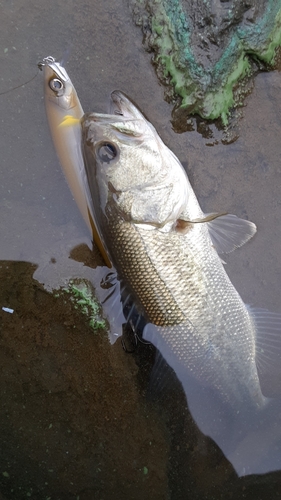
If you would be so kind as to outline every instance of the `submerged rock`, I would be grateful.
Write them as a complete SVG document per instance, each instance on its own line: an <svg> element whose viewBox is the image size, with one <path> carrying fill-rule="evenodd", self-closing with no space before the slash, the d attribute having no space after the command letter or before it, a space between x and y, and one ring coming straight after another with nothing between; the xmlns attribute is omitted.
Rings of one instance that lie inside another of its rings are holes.
<svg viewBox="0 0 281 500"><path fill-rule="evenodd" d="M143 28L145 48L153 53L153 60L159 80L167 86L166 98L177 103L175 118L177 114L182 119L184 109L186 114L198 114L204 118L213 120L220 118L223 124L227 123L230 109L240 104L248 89L247 84L256 71L272 69L277 49L281 43L281 0L145 0L130 0L135 22Z"/></svg>

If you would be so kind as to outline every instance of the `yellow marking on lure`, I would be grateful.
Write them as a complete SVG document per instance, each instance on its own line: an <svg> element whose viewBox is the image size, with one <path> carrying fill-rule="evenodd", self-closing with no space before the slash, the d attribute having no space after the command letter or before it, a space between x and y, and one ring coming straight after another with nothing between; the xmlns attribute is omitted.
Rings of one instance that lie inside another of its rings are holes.
<svg viewBox="0 0 281 500"><path fill-rule="evenodd" d="M74 117L71 115L66 115L62 121L59 125L61 127L66 127L75 125L80 124L80 119L78 119Z"/></svg>

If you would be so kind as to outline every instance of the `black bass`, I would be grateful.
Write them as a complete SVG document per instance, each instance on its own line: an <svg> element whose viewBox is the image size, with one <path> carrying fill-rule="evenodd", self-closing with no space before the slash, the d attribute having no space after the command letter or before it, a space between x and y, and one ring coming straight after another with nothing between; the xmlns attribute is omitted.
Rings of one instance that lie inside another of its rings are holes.
<svg viewBox="0 0 281 500"><path fill-rule="evenodd" d="M256 233L255 224L232 215L204 214L201 209L185 172L178 159L164 144L153 127L131 101L122 92L114 91L111 96L111 114L92 113L84 115L82 122L84 157L97 227L104 240L111 261L116 268L119 280L125 284L127 296L133 301L134 313L130 318L142 317L145 322L143 337L153 343L176 373L184 388L190 410L200 429L215 440L240 474L263 472L281 467L281 450L273 462L264 462L245 440L249 439L249 426L259 434L253 436L253 443L265 432L258 427L268 419L264 411L272 406L268 398L280 392L280 384L272 385L272 381L281 380L280 333L281 315L247 307L230 281L218 254L231 251L245 243ZM280 421L278 424L279 433L274 442L281 437Z"/></svg>

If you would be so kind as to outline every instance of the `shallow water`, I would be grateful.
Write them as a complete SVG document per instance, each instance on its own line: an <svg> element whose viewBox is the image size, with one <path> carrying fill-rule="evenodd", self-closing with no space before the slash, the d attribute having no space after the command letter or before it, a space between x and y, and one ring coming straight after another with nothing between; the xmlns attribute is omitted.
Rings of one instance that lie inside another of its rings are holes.
<svg viewBox="0 0 281 500"><path fill-rule="evenodd" d="M0 410L0 492L3 498L15 500L31 497L38 499L138 499L233 498L279 498L281 478L279 473L237 479L233 470L214 445L200 434L190 419L180 388L166 392L157 403L145 397L146 377L154 358L150 347L141 346L133 355L125 354L119 341L110 347L105 332L92 333L85 319L62 297L57 299L50 291L75 276L95 280L93 266L102 263L96 251L92 256L90 236L67 187L52 144L44 109L42 74L35 79L24 87L0 96L1 117L0 248L0 300L1 386L2 402ZM281 312L280 289L281 260L280 203L281 168L280 164L281 136L280 72L263 73L258 76L239 123L239 140L226 146L214 139L205 139L196 131L180 135L174 133L170 121L172 107L163 100L163 88L159 86L150 61L141 44L141 32L133 24L127 4L121 1L111 2L36 2L13 0L3 2L0 24L1 93L27 80L36 73L38 61L49 54L58 58L67 53L67 68L85 111L107 112L109 93L116 88L124 91L138 104L166 143L184 164L199 200L205 212L226 211L248 218L258 225L258 233L251 242L227 257L227 272L246 303ZM1 310L3 306L13 308L13 315Z"/></svg>

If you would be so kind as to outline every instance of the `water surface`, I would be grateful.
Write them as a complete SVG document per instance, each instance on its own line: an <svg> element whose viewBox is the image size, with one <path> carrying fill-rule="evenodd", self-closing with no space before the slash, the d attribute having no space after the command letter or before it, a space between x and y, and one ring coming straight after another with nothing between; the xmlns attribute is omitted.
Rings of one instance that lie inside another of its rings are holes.
<svg viewBox="0 0 281 500"><path fill-rule="evenodd" d="M1 96L0 267L1 284L0 293L1 395L0 422L0 492L3 498L16 500L24 498L82 500L121 498L143 499L230 498L279 498L281 478L279 473L239 478L213 443L199 433L189 415L180 388L169 390L156 402L146 397L145 389L154 352L143 345L133 355L125 354L120 342L110 347L106 332L92 333L86 320L62 297L58 299L50 292L71 278L84 277L96 284L93 267L102 262L96 251L92 255L90 236L67 187L50 138L43 101L43 79L40 73L29 85ZM226 146L212 138L206 139L196 131L178 135L173 132L170 121L172 106L163 101L163 89L159 85L150 61L141 44L141 33L133 24L127 4L119 0L115 2L37 2L13 0L3 2L0 26L1 92L30 79L37 70L36 63L47 55L68 57L67 68L85 111L107 112L110 92L115 89L123 90L138 104L166 143L183 163L205 212L227 211L257 223L258 232L251 242L227 257L227 272L246 303L281 312L280 289L281 260L280 203L281 169L280 163L281 135L280 72L262 73L256 78L253 92L247 99L239 125L239 139ZM13 314L2 311L2 306L13 308Z"/></svg>

